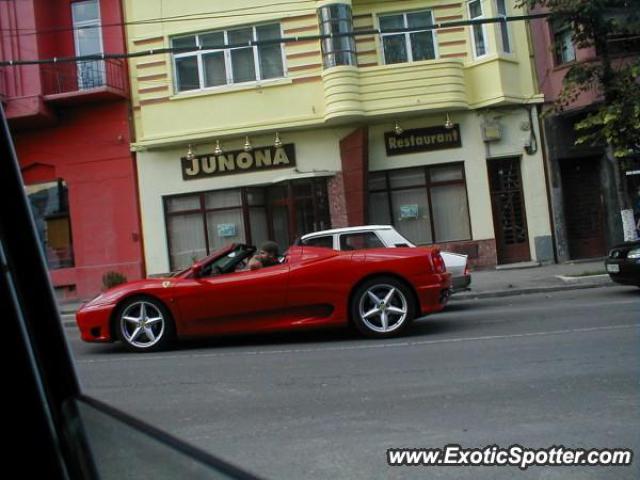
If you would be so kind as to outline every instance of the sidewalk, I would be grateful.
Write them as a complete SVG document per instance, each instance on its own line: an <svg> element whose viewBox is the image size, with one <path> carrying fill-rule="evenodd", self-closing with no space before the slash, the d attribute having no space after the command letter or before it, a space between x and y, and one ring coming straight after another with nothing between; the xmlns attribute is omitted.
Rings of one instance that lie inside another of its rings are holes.
<svg viewBox="0 0 640 480"><path fill-rule="evenodd" d="M615 285L605 272L604 261L600 259L592 261L585 261L529 267L529 268L496 269L472 272L471 290L454 294L451 301L481 298L487 298L576 289L601 287Z"/></svg>

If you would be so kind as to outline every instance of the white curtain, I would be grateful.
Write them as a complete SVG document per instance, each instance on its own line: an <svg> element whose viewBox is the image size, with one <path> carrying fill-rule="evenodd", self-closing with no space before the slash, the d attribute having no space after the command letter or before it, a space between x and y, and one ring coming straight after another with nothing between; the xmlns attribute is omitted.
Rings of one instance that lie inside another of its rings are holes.
<svg viewBox="0 0 640 480"><path fill-rule="evenodd" d="M190 265L195 261L206 256L206 249L203 223L201 214L197 213L196 214L168 216L168 227L171 252L170 250L171 269L179 269Z"/></svg>
<svg viewBox="0 0 640 480"><path fill-rule="evenodd" d="M432 187L431 192L432 208L434 219L434 223L436 242L452 241L459 240L467 240L471 238L469 223L469 217L466 190L464 185L447 185Z"/></svg>

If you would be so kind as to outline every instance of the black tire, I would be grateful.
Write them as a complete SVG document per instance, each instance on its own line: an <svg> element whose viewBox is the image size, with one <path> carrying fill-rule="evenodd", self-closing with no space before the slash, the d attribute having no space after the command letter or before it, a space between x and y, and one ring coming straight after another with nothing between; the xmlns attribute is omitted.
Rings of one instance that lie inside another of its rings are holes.
<svg viewBox="0 0 640 480"><path fill-rule="evenodd" d="M369 279L359 286L352 297L350 308L351 318L355 326L361 334L371 338L387 338L401 335L414 319L415 315L415 306L413 294L410 287L403 282L395 278L386 276L382 276ZM394 291L389 298L388 296L393 288ZM386 302L384 297L388 297Z"/></svg>
<svg viewBox="0 0 640 480"><path fill-rule="evenodd" d="M130 352L155 352L169 348L175 340L175 324L170 312L162 302L154 298L146 296L137 296L127 300L118 308L114 320L114 329L118 338Z"/></svg>

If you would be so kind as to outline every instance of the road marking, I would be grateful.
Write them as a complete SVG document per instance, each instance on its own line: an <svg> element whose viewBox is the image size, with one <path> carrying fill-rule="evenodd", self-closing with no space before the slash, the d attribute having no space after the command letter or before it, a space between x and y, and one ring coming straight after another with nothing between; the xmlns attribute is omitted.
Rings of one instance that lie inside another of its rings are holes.
<svg viewBox="0 0 640 480"><path fill-rule="evenodd" d="M628 329L640 327L640 324L625 324L621 325L582 328L512 334L469 337L462 337L434 340L410 341L382 343L369 343L362 345L333 346L310 348L268 350L259 350L186 354L160 355L136 355L128 354L107 359L84 359L75 361L79 364L104 363L116 361L123 361L130 362L142 360L159 360L212 357L272 355L279 354L304 353L311 353L329 351L340 351L374 349L408 347L439 344L480 341L546 336Z"/></svg>

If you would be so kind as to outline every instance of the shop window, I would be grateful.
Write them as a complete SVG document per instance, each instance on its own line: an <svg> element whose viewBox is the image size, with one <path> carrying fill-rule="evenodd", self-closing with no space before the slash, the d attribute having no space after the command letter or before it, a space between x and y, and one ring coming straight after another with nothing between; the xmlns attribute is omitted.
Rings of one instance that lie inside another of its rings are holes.
<svg viewBox="0 0 640 480"><path fill-rule="evenodd" d="M229 30L203 33L172 38L172 47L188 49L193 47L194 51L175 52L173 56L176 88L177 92L202 89L285 77L282 45L278 40L282 37L280 23L252 26ZM260 45L251 45L252 42L261 42Z"/></svg>
<svg viewBox="0 0 640 480"><path fill-rule="evenodd" d="M223 247L232 243L246 243L258 246L267 240L275 240L283 252L292 243L292 237L330 228L326 181L322 179L293 181L268 187L252 187L222 190L165 198L165 211L170 263L171 270L183 268Z"/></svg>
<svg viewBox="0 0 640 480"><path fill-rule="evenodd" d="M475 58L479 58L484 56L488 53L486 26L483 24L475 24L471 26L472 38L472 43L474 55ZM469 18L473 20L485 18L482 5L482 0L473 0L468 3Z"/></svg>
<svg viewBox="0 0 640 480"><path fill-rule="evenodd" d="M510 39L509 26L506 20L508 15L507 8L506 0L496 0L497 17L504 20L498 24L503 53L512 53L511 41Z"/></svg>
<svg viewBox="0 0 640 480"><path fill-rule="evenodd" d="M49 269L56 269L74 267L71 227L68 202L68 190L66 184L62 179L52 182L29 185L25 187L30 203L37 232Z"/></svg>
<svg viewBox="0 0 640 480"><path fill-rule="evenodd" d="M358 233L352 233L340 235L340 250L346 251L351 250L360 250L378 248L384 248L384 245L374 232L360 232Z"/></svg>
<svg viewBox="0 0 640 480"><path fill-rule="evenodd" d="M416 244L427 244L452 241L467 240L471 238L470 226L464 169L461 163L443 166L425 167L371 173L369 177L369 222L375 224L391 224L404 236Z"/></svg>
<svg viewBox="0 0 640 480"><path fill-rule="evenodd" d="M383 54L385 64L390 64L435 59L436 55L435 46L435 31L427 28L433 25L433 17L431 11L423 11L379 16ZM398 32L397 30L405 30L409 31Z"/></svg>
<svg viewBox="0 0 640 480"><path fill-rule="evenodd" d="M575 47L572 40L573 32L570 24L566 23L553 23L552 27L554 48L555 64L560 65L575 61L576 57Z"/></svg>
<svg viewBox="0 0 640 480"><path fill-rule="evenodd" d="M352 19L351 6L342 3L336 4L326 5L318 9L318 15L320 27L320 31L322 35L332 35L332 38L323 38L321 43L324 68L329 68L341 65L356 65L357 63L355 40L352 34L353 30L353 23Z"/></svg>

